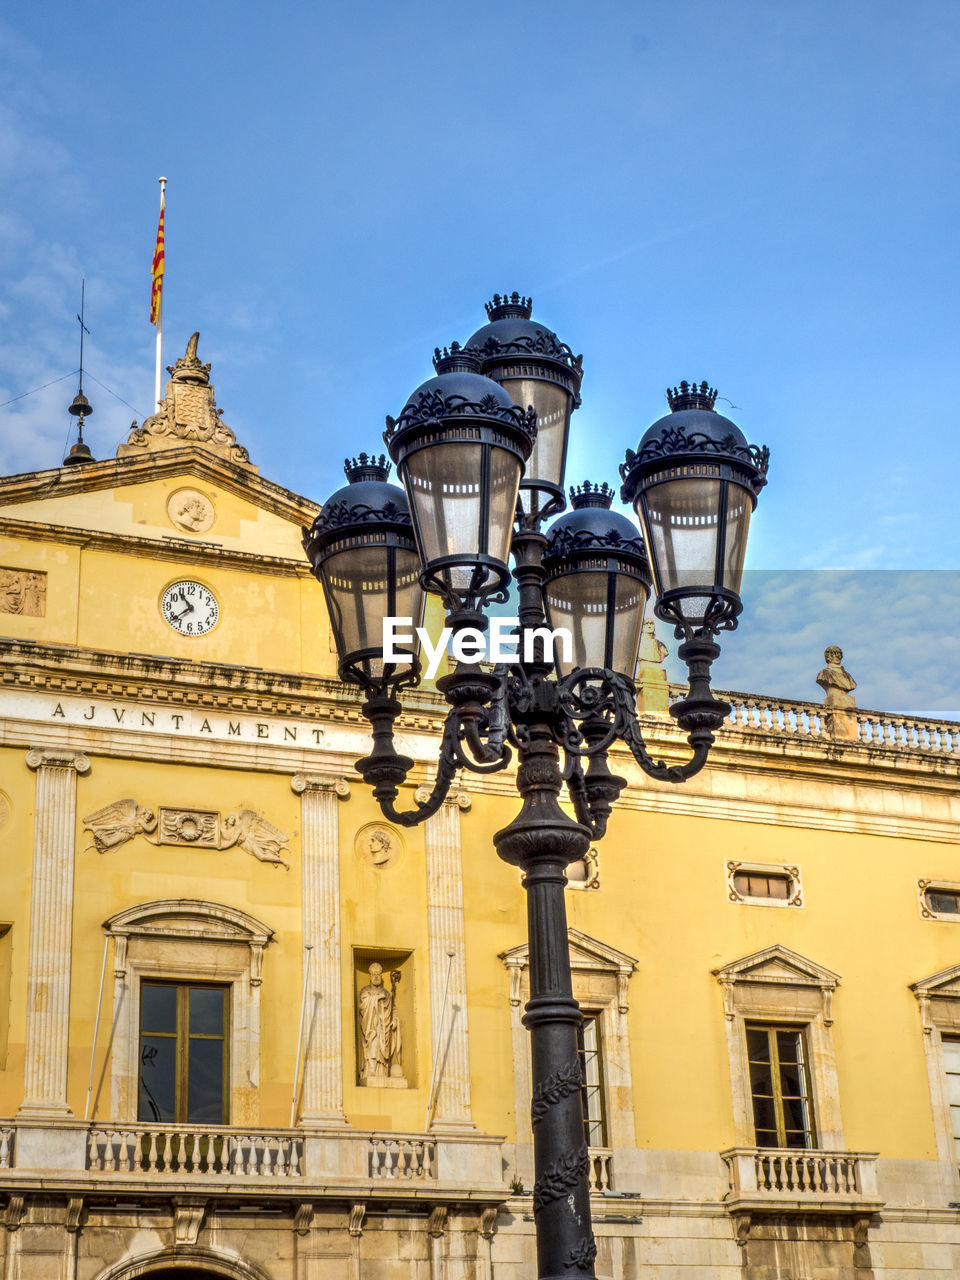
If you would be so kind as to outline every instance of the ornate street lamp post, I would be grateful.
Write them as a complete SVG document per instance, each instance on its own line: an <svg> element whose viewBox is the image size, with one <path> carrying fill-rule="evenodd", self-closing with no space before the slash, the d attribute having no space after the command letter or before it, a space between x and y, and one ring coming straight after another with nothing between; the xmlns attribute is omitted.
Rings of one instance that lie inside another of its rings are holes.
<svg viewBox="0 0 960 1280"><path fill-rule="evenodd" d="M621 467L623 500L635 506L645 536L625 517L610 510L612 489L588 483L571 492L573 509L544 530L544 521L564 509L563 472L571 411L578 406L582 359L531 318L530 300L514 294L487 305L489 322L467 342L435 355L436 376L417 389L383 435L405 491L387 483L386 459L347 464L348 485L332 495L303 541L325 593L338 647L340 676L365 690L363 713L372 726L373 751L355 764L390 821L411 827L438 811L459 769L488 773L505 768L516 750L521 811L494 839L499 857L522 869L528 909L530 992L523 1021L531 1033L535 1178L533 1196L540 1280L593 1277L596 1248L592 1232L577 1032L583 1020L571 990L563 870L601 837L624 780L609 772L606 752L620 739L649 776L678 784L699 771L730 708L709 690L718 631L736 628L748 520L766 477L768 450L750 446L734 424L714 411L715 391L682 383L668 395L671 413L651 426ZM492 668L464 660L436 683L448 702L434 787L413 809L397 809L399 791L414 763L394 750L393 726L402 709L398 692L419 679L419 661L384 661L382 618L398 615L420 620L420 589L441 596L453 634L487 627L486 606L505 601L512 553L518 594L520 660ZM690 677L689 695L670 709L692 748L684 764L656 762L646 750L636 712L635 673L644 609L653 586L656 615L673 624ZM549 638L546 622L571 634L571 652ZM559 808L564 783L576 818Z"/></svg>

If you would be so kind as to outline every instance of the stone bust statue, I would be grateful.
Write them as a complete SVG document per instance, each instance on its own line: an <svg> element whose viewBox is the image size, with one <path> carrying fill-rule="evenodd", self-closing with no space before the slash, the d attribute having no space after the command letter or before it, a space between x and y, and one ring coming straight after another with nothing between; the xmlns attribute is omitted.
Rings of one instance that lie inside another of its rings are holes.
<svg viewBox="0 0 960 1280"><path fill-rule="evenodd" d="M852 711L856 704L852 691L856 688L856 682L842 665L843 654L839 646L828 646L823 653L827 664L815 679L824 691L825 725L829 733L836 738L857 740L857 729L856 718Z"/></svg>

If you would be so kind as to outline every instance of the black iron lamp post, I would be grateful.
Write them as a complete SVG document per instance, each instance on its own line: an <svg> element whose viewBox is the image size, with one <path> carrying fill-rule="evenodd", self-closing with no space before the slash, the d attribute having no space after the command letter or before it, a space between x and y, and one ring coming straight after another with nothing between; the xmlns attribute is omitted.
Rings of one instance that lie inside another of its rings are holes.
<svg viewBox="0 0 960 1280"><path fill-rule="evenodd" d="M500 858L523 869L528 910L530 993L523 1021L532 1034L534 1195L539 1280L593 1277L595 1260L577 1034L582 1018L572 992L564 895L565 869L601 837L624 780L609 772L606 752L620 739L649 776L681 783L703 767L715 734L731 710L709 690L718 630L735 628L748 519L766 476L768 452L748 445L736 426L714 412L715 391L683 383L668 395L672 413L652 426L622 466L623 500L634 503L645 534L611 508L612 489L588 483L571 492L573 509L543 531L544 520L563 509L563 471L571 411L578 405L582 361L531 316L530 301L515 294L487 305L490 322L461 347L435 353L436 376L415 391L384 435L407 496L386 482L385 461L348 464L349 485L329 499L303 542L327 598L344 679L365 689L363 713L372 725L373 751L356 765L389 820L410 827L439 810L459 769L490 773L505 768L516 750L521 812L493 838ZM505 599L512 554L519 601L518 660L493 667L464 659L437 683L448 703L433 791L410 809L397 808L400 789L414 763L394 750L393 727L402 707L397 692L420 679L418 660L386 660L374 629L392 612L417 619L420 587L441 597L455 641L487 626L485 607ZM656 614L673 622L690 675L689 695L670 709L693 749L685 764L657 762L646 751L637 717L635 673L644 609L652 585L657 593ZM559 808L565 784L576 818Z"/></svg>

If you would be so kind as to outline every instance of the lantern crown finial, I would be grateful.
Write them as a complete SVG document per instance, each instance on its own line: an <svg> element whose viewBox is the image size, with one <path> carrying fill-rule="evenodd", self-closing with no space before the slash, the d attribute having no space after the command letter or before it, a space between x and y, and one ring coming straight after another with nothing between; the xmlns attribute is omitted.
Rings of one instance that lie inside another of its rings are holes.
<svg viewBox="0 0 960 1280"><path fill-rule="evenodd" d="M533 302L532 297L523 297L515 290L511 295L494 294L492 300L485 304L486 313L490 322L508 318L518 318L527 320L531 319Z"/></svg>
<svg viewBox="0 0 960 1280"><path fill-rule="evenodd" d="M478 355L461 347L459 343L455 341L450 344L449 348L435 348L433 364L438 375L456 371L479 372L481 367L481 361Z"/></svg>
<svg viewBox="0 0 960 1280"><path fill-rule="evenodd" d="M591 508L609 509L615 492L607 483L593 484L589 481L584 481L582 485L570 487L569 492L572 508L576 510Z"/></svg>
<svg viewBox="0 0 960 1280"><path fill-rule="evenodd" d="M392 467L385 454L377 456L362 452L354 458L344 460L344 469L347 480L352 484L367 481L387 481Z"/></svg>
<svg viewBox="0 0 960 1280"><path fill-rule="evenodd" d="M672 412L690 409L700 409L713 412L718 393L716 389L710 387L706 381L702 381L699 385L695 382L681 381L677 387L667 389L666 394L669 407Z"/></svg>

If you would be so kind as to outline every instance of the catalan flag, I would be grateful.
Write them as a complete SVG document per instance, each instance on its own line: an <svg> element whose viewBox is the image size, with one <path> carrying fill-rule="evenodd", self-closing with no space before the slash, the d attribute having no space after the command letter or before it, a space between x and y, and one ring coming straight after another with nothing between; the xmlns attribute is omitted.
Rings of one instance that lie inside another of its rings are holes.
<svg viewBox="0 0 960 1280"><path fill-rule="evenodd" d="M158 325L160 319L163 279L165 268L164 239L164 196L162 192L156 243L152 263L152 286L150 310L150 320L152 324Z"/></svg>

